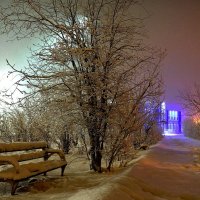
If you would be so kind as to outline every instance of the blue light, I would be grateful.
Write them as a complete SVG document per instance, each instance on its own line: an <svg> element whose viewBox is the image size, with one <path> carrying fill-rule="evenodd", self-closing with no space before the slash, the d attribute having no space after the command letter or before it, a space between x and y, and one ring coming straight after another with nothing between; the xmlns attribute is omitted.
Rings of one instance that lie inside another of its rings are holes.
<svg viewBox="0 0 200 200"><path fill-rule="evenodd" d="M161 127L163 128L163 132L166 133L166 132L169 133L177 134L181 133L182 121L181 112L177 110L173 109L174 110L168 110L166 105L165 102L162 102L160 106L161 114L160 121L161 119Z"/></svg>

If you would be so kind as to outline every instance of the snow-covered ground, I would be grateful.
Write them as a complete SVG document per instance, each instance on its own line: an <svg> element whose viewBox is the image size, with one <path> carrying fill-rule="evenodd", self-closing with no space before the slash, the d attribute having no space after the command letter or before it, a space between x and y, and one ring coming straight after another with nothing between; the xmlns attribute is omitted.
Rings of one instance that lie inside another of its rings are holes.
<svg viewBox="0 0 200 200"><path fill-rule="evenodd" d="M77 159L67 168L64 177L59 177L60 171L56 170L48 174L47 179L41 176L39 181L30 184L23 183L23 187L18 190L16 196L10 196L9 191L9 187L5 184L1 185L0 199L5 200L40 200L48 200L52 199L61 200L139 200L200 200L200 166L194 162L197 153L197 148L200 148L200 141L186 138L182 136L166 136L161 142L150 149L145 156L141 157L141 159L122 170L117 170L116 172L97 174L88 170L88 162L84 159Z"/></svg>
<svg viewBox="0 0 200 200"><path fill-rule="evenodd" d="M200 148L200 141L195 140L187 138L181 135L177 135L175 136L167 136L157 145L153 147L145 158L141 160L135 165L127 170L123 177L114 183L113 188L104 200L129 200L133 199L138 200L200 200L200 165L196 164L194 161L197 148Z"/></svg>

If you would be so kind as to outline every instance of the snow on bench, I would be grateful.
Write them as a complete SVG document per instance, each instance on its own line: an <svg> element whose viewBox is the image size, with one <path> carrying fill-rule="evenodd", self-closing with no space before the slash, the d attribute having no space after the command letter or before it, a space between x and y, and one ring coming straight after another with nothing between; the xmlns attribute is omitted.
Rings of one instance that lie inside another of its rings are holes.
<svg viewBox="0 0 200 200"><path fill-rule="evenodd" d="M12 188L11 190L11 194L14 195L17 188L18 182L29 178L35 176L42 174L46 175L47 172L61 167L61 176L63 176L65 168L67 164L64 153L61 150L49 149L46 142L21 142L17 143L0 143L0 165L7 165L9 166L0 171L0 182L9 182ZM54 160L56 159L47 160L54 154L58 154L61 159ZM43 157L43 160L39 159ZM34 162L30 162L30 160L33 161Z"/></svg>

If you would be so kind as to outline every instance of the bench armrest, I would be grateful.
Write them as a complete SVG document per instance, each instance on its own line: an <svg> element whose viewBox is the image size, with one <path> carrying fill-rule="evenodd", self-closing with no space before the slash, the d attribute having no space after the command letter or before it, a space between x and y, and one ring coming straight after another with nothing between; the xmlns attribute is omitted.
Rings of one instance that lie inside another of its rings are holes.
<svg viewBox="0 0 200 200"><path fill-rule="evenodd" d="M59 155L61 159L62 160L66 160L65 157L65 156L62 150L52 149L46 149L46 153L55 154L55 153Z"/></svg>
<svg viewBox="0 0 200 200"><path fill-rule="evenodd" d="M0 164L8 164L8 163L13 165L16 171L16 173L19 173L19 162L16 160L18 159L13 156L0 156Z"/></svg>

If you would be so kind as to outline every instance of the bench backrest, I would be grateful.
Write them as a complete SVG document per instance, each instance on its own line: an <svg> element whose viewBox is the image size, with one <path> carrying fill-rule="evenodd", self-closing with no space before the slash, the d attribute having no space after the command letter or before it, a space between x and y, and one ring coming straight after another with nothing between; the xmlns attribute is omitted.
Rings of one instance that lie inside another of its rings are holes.
<svg viewBox="0 0 200 200"><path fill-rule="evenodd" d="M48 147L47 143L45 142L15 142L13 143L0 143L0 153L11 152L17 151L21 151L37 149L44 149Z"/></svg>
<svg viewBox="0 0 200 200"><path fill-rule="evenodd" d="M23 161L30 160L44 157L46 153L45 154L45 150L48 146L46 142L15 142L13 143L0 143L0 153L14 152L21 151L25 151L25 154L24 152L20 153L13 155L15 154L7 155L0 155L1 158L12 157L16 159L14 160L20 161L18 162ZM42 149L39 151L31 151L31 152L28 150L36 150L38 149Z"/></svg>

